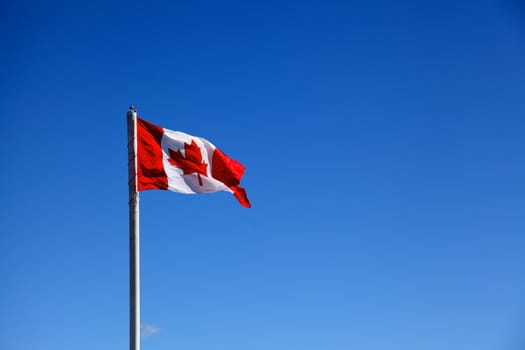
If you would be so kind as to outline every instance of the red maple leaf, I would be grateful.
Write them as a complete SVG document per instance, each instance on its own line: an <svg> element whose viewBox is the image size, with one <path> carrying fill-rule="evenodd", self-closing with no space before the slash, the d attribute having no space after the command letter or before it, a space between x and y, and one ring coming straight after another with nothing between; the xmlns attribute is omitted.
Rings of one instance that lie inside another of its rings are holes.
<svg viewBox="0 0 525 350"><path fill-rule="evenodd" d="M199 181L199 185L203 186L201 175L207 176L207 165L202 159L201 151L199 146L198 146L193 139L191 144L185 143L184 142L185 158L180 150L174 151L172 149L168 149L170 156L168 160L171 164L183 170L183 175L197 173Z"/></svg>

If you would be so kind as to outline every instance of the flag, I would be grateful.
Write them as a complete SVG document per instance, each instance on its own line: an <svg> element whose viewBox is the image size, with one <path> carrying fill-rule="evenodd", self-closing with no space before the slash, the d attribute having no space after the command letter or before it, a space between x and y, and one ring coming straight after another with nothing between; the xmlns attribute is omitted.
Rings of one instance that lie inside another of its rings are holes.
<svg viewBox="0 0 525 350"><path fill-rule="evenodd" d="M137 118L137 181L138 191L153 189L170 190L176 192L190 194L226 191L231 192L244 207L251 207L244 188L240 186L240 180L245 170L244 166L237 161L230 158L205 139L180 132L162 128L140 118Z"/></svg>

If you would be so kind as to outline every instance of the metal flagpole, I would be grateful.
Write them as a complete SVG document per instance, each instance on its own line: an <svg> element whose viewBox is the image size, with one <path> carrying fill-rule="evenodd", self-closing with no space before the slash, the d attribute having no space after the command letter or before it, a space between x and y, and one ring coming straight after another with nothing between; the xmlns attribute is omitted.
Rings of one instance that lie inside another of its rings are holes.
<svg viewBox="0 0 525 350"><path fill-rule="evenodd" d="M130 105L130 109L127 113L128 151L128 175L129 197L129 237L130 267L130 350L140 350L140 263L139 218L139 195L137 185L137 125L136 127L137 114L134 107Z"/></svg>

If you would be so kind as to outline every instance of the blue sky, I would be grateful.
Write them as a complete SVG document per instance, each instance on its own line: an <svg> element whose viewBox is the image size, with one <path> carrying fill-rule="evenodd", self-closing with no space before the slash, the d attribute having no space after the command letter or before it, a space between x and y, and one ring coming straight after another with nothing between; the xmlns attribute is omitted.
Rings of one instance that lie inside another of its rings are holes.
<svg viewBox="0 0 525 350"><path fill-rule="evenodd" d="M130 103L136 106L139 116L161 126L207 138L247 167L243 182L254 208L243 209L229 193L194 196L152 190L141 193L142 322L150 335L142 340L142 349L365 350L516 350L525 348L525 152L524 90L525 74L525 6L517 1L316 1L212 2L28 1L4 1L0 6L0 72L2 205L0 212L0 349L127 349L128 345L128 240L126 112Z"/></svg>

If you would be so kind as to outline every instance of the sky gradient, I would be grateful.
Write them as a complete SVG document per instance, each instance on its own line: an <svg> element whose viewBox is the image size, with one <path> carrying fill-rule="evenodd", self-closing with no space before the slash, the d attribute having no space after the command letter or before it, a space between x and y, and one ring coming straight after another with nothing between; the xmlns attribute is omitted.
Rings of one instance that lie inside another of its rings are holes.
<svg viewBox="0 0 525 350"><path fill-rule="evenodd" d="M220 2L138 1L19 1L0 3L0 99L2 110L0 179L3 184L0 220L0 348L5 350L128 349L128 238L126 112L133 103L140 117L162 127L204 137L247 168L242 182L254 208L245 209L228 193L189 196L163 191L141 192L142 350L231 350L519 350L525 348L525 64L525 6L517 1L224 1Z"/></svg>

